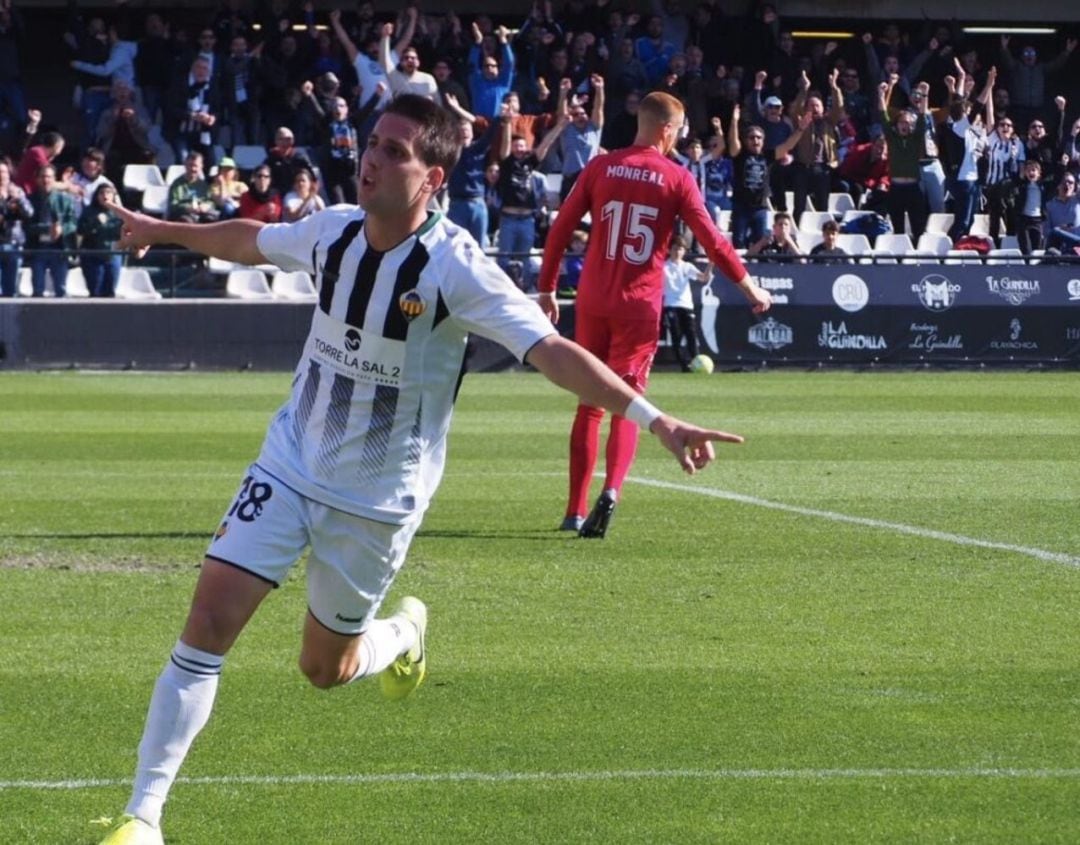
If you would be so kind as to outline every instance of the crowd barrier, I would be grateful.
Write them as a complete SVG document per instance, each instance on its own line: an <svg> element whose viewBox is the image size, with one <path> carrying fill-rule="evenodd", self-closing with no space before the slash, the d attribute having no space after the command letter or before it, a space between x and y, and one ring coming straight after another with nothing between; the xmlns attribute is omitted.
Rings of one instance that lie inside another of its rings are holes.
<svg viewBox="0 0 1080 845"><path fill-rule="evenodd" d="M715 280L702 296L701 313L702 334L710 352L720 363L873 364L1004 364L1017 363L1080 364L1080 264L1040 264L928 263L924 264L750 265L750 270L774 298L774 308L763 317L751 314L742 295L732 286Z"/></svg>

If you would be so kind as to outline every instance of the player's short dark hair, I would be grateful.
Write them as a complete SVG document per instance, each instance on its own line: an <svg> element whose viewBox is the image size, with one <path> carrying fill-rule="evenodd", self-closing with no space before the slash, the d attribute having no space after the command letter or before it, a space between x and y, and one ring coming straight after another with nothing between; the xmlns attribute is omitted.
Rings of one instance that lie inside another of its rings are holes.
<svg viewBox="0 0 1080 845"><path fill-rule="evenodd" d="M834 220L827 220L821 225L822 232L839 233L839 224Z"/></svg>
<svg viewBox="0 0 1080 845"><path fill-rule="evenodd" d="M414 143L418 157L427 166L439 166L444 169L448 179L460 156L461 147L456 116L426 97L413 94L402 94L391 101L383 113L395 114L420 124L421 130Z"/></svg>
<svg viewBox="0 0 1080 845"><path fill-rule="evenodd" d="M50 148L63 141L63 137L59 132L53 131L48 131L42 133L39 137L40 144L46 148Z"/></svg>
<svg viewBox="0 0 1080 845"><path fill-rule="evenodd" d="M774 225L781 222L786 221L793 223L793 218L788 212L784 211L779 211L774 214L773 223Z"/></svg>

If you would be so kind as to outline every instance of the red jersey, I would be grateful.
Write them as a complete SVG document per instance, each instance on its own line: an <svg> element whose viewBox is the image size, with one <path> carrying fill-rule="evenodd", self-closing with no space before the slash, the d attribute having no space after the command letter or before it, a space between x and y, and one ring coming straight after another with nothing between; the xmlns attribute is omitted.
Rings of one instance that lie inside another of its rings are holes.
<svg viewBox="0 0 1080 845"><path fill-rule="evenodd" d="M596 316L613 316L625 319L659 319L662 305L663 269L677 216L685 221L715 266L735 283L747 275L744 265L712 222L702 200L701 192L689 171L651 147L633 146L593 158L585 167L559 211L548 234L538 288L542 293L555 291L560 262L574 231L587 211L591 216L591 231L575 307Z"/></svg>

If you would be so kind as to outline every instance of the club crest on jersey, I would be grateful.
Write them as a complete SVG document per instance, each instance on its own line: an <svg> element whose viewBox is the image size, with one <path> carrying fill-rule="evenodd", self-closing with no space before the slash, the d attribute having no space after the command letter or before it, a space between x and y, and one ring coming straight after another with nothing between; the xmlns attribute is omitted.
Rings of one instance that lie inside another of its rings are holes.
<svg viewBox="0 0 1080 845"><path fill-rule="evenodd" d="M426 309L426 303L415 288L402 294L399 299L399 306L403 315L407 321L411 321L422 314Z"/></svg>
<svg viewBox="0 0 1080 845"><path fill-rule="evenodd" d="M224 537L228 530L228 521L223 521L215 533L214 540L218 540Z"/></svg>

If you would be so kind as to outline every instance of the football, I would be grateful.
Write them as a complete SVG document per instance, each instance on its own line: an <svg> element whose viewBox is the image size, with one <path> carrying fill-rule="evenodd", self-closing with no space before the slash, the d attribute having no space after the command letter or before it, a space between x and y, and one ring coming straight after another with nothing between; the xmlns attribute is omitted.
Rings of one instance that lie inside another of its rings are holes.
<svg viewBox="0 0 1080 845"><path fill-rule="evenodd" d="M704 354L699 354L690 361L689 368L691 372L701 374L711 374L714 369L714 362L710 357Z"/></svg>

